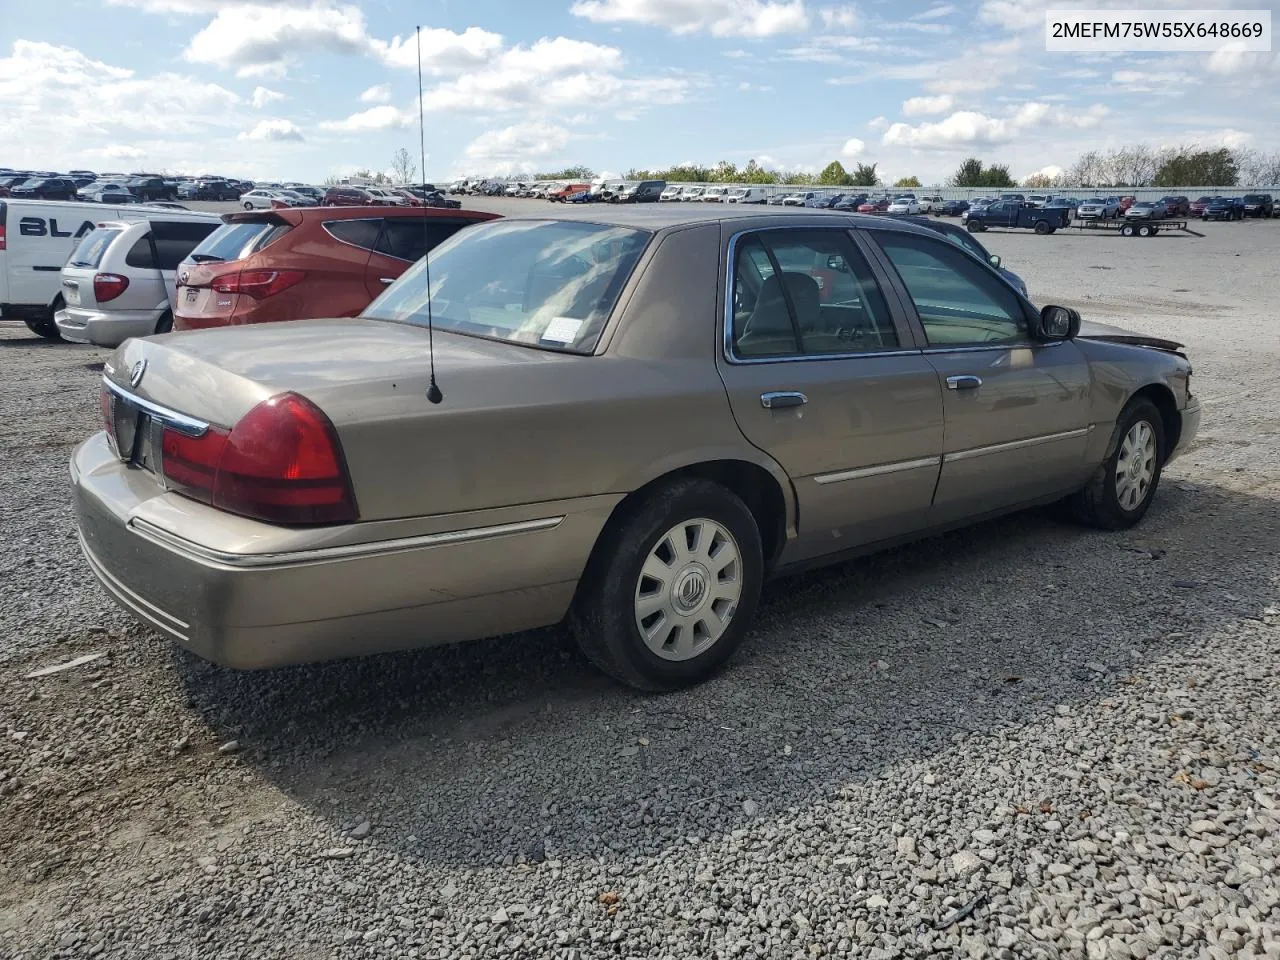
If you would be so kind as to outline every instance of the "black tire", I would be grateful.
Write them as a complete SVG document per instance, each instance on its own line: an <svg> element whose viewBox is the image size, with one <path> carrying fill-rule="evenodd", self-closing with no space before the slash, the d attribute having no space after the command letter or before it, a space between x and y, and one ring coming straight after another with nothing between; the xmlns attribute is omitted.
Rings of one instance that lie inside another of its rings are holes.
<svg viewBox="0 0 1280 960"><path fill-rule="evenodd" d="M47 340L58 341L62 339L52 316L45 318L24 320L26 325L30 331Z"/></svg>
<svg viewBox="0 0 1280 960"><path fill-rule="evenodd" d="M1047 235L1052 232L1052 228L1047 221L1042 220L1035 222L1034 231L1037 235Z"/></svg>
<svg viewBox="0 0 1280 960"><path fill-rule="evenodd" d="M1138 235L1145 238L1153 235L1153 227L1148 224L1143 224L1138 227Z"/></svg>
<svg viewBox="0 0 1280 960"><path fill-rule="evenodd" d="M243 205L243 209L247 211L252 211L254 208L252 202L245 202Z"/></svg>
<svg viewBox="0 0 1280 960"><path fill-rule="evenodd" d="M171 332L173 327L173 316L171 311L167 310L158 319L154 333L158 335Z"/></svg>
<svg viewBox="0 0 1280 960"><path fill-rule="evenodd" d="M1136 229L1132 223L1125 223L1120 229L1121 235L1125 237L1132 237L1136 234Z"/></svg>
<svg viewBox="0 0 1280 960"><path fill-rule="evenodd" d="M736 650L750 628L758 602L763 575L761 538L754 517L740 499L725 487L702 478L679 479L658 487L625 513L613 520L597 544L577 593L569 622L584 654L605 673L623 683L644 691L667 691L701 682L718 670ZM733 536L739 551L742 588L737 607L723 633L709 648L691 659L678 661L661 658L647 647L636 624L634 604L644 562L668 531L682 521L707 518L721 524Z"/></svg>
<svg viewBox="0 0 1280 960"><path fill-rule="evenodd" d="M976 233L981 231L981 225L977 222L969 219L966 223L968 231L972 233Z"/></svg>
<svg viewBox="0 0 1280 960"><path fill-rule="evenodd" d="M1099 467L1087 485L1067 500L1073 515L1079 522L1107 530L1122 530L1133 526L1141 520L1147 511L1157 491L1167 450L1162 417L1154 403L1144 397L1132 399L1120 414L1111 441L1111 453ZM1133 509L1127 509L1120 504L1117 494L1117 468L1124 438L1139 421L1146 421L1154 433L1156 449L1154 472L1145 494Z"/></svg>

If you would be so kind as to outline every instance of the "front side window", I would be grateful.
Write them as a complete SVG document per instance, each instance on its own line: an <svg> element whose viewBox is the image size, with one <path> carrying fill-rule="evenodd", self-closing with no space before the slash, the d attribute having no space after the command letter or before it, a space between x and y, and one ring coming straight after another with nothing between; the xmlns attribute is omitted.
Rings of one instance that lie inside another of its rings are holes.
<svg viewBox="0 0 1280 960"><path fill-rule="evenodd" d="M429 300L434 326L454 332L546 348L585 353L592 351L623 288L652 235L643 230L583 222L510 220L489 222L457 233L410 269L364 310L362 317L427 326ZM427 288L426 268L430 269L430 292Z"/></svg>
<svg viewBox="0 0 1280 960"><path fill-rule="evenodd" d="M1002 280L945 241L903 233L875 231L876 240L896 269L914 303L930 345L980 345L1025 342L1028 338L1027 323L1018 298Z"/></svg>
<svg viewBox="0 0 1280 960"><path fill-rule="evenodd" d="M736 247L733 268L732 340L735 355L744 358L835 355L894 349L900 346L886 303L867 265L844 230L809 230L801 231L766 231L742 237Z"/></svg>

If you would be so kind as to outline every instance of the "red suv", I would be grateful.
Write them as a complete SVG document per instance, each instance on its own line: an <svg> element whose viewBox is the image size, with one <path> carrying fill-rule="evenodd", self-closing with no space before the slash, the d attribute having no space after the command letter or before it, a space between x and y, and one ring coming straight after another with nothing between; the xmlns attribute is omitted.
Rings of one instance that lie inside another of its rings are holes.
<svg viewBox="0 0 1280 960"><path fill-rule="evenodd" d="M355 209L299 208L224 214L223 223L198 245L178 267L174 331L264 322L357 315L396 278L432 248L467 225L496 218L493 213L422 208L367 208Z"/></svg>
<svg viewBox="0 0 1280 960"><path fill-rule="evenodd" d="M362 188L350 186L331 186L326 191L321 201L321 206L364 206L377 205L381 202L375 198L373 194Z"/></svg>

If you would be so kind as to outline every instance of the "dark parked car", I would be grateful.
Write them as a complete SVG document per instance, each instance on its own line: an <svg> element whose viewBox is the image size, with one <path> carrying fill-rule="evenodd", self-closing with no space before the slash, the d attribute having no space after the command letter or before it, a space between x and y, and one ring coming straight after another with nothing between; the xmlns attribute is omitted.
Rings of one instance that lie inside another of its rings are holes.
<svg viewBox="0 0 1280 960"><path fill-rule="evenodd" d="M1183 196L1171 196L1162 197L1159 202L1164 205L1166 217L1185 217L1191 214L1189 197Z"/></svg>
<svg viewBox="0 0 1280 960"><path fill-rule="evenodd" d="M1245 217L1268 218L1275 216L1273 198L1271 194L1248 194L1243 197L1244 213Z"/></svg>
<svg viewBox="0 0 1280 960"><path fill-rule="evenodd" d="M1227 197L1214 197L1207 204L1202 215L1204 220L1238 220L1243 218L1244 212L1244 206L1237 198Z"/></svg>
<svg viewBox="0 0 1280 960"><path fill-rule="evenodd" d="M848 211L857 211L858 207L867 200L866 194L853 194L844 196L831 206L834 209Z"/></svg>
<svg viewBox="0 0 1280 960"><path fill-rule="evenodd" d="M34 177L26 180L19 185L10 188L10 195L14 198L53 200L74 200L78 188L74 182L68 178L54 177Z"/></svg>
<svg viewBox="0 0 1280 960"><path fill-rule="evenodd" d="M155 200L177 200L177 188L175 184L160 177L139 176L131 179L125 183L129 190L143 202Z"/></svg>
<svg viewBox="0 0 1280 960"><path fill-rule="evenodd" d="M1074 198L1056 197L1047 201L1043 206L1044 209L1051 210L1061 209L1066 211L1069 219L1075 219L1079 204Z"/></svg>
<svg viewBox="0 0 1280 960"><path fill-rule="evenodd" d="M371 206L377 203L376 199L370 192L359 187L349 186L331 186L326 191L321 202L321 206Z"/></svg>
<svg viewBox="0 0 1280 960"><path fill-rule="evenodd" d="M968 201L964 200L944 200L940 203L935 205L932 212L937 216L959 216L971 208Z"/></svg>
<svg viewBox="0 0 1280 960"><path fill-rule="evenodd" d="M970 208L965 225L970 232L980 232L992 227L1031 229L1037 234L1046 235L1070 224L1070 218L1066 210L1035 207L1024 201L1002 199L980 208Z"/></svg>
<svg viewBox="0 0 1280 960"><path fill-rule="evenodd" d="M236 201L244 191L237 184L225 180L213 179L197 180L194 185L196 193L194 199L216 201Z"/></svg>
<svg viewBox="0 0 1280 960"><path fill-rule="evenodd" d="M496 218L480 211L448 212L405 207L346 209L311 207L275 209L224 215L224 224L212 233L179 265L173 330L184 330L331 316L355 316L424 253L469 224Z"/></svg>
<svg viewBox="0 0 1280 960"><path fill-rule="evenodd" d="M1206 196L1202 196L1193 201L1189 205L1189 215L1193 217L1203 217L1206 208L1213 198Z"/></svg>

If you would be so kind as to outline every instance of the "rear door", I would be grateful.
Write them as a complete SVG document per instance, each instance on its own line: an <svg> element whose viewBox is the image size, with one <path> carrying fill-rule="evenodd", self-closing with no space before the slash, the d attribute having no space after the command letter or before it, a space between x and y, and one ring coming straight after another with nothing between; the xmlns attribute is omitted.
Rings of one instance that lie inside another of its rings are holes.
<svg viewBox="0 0 1280 960"><path fill-rule="evenodd" d="M918 349L899 306L882 292L883 278L845 228L748 231L729 242L729 278L723 349L717 363L737 422L746 438L781 464L793 481L798 503L799 536L788 559L799 560L836 552L917 529L925 525L938 475L943 436L941 391L935 371Z"/></svg>
<svg viewBox="0 0 1280 960"><path fill-rule="evenodd" d="M430 250L465 226L467 222L437 217L417 216L381 218L379 232L365 270L365 282L371 297L376 297L411 265L421 258Z"/></svg>

